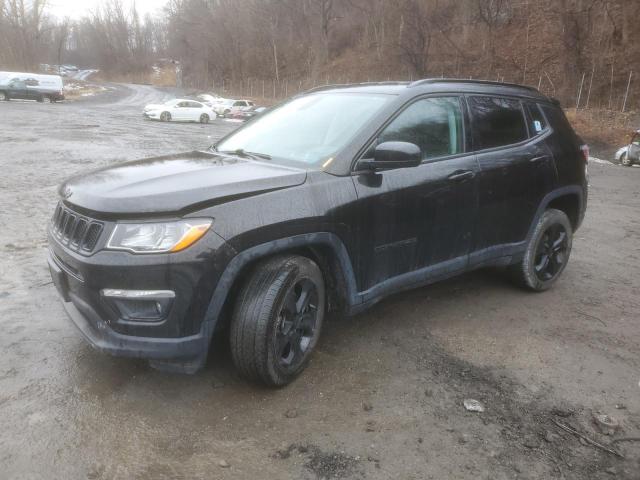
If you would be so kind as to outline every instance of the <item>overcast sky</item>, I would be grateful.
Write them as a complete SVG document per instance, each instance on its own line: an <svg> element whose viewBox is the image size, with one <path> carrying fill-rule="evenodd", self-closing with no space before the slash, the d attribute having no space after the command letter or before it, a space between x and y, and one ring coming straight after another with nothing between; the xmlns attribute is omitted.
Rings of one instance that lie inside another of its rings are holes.
<svg viewBox="0 0 640 480"><path fill-rule="evenodd" d="M77 19L89 13L102 4L106 3L106 0L48 0L48 12L60 18L69 17L73 19ZM161 8L166 4L167 0L122 0L125 7L130 7L135 2L136 6L142 17L148 13L153 13Z"/></svg>

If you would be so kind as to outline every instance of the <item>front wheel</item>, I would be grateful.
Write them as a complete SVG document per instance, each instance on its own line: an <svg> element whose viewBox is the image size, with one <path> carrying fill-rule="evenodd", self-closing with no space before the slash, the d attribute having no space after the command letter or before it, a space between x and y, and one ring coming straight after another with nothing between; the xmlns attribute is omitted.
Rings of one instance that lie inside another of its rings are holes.
<svg viewBox="0 0 640 480"><path fill-rule="evenodd" d="M549 289L558 279L568 263L572 246L572 226L566 214L560 210L548 209L540 218L528 242L522 262L511 267L512 272L518 282L527 288L534 291L543 291Z"/></svg>
<svg viewBox="0 0 640 480"><path fill-rule="evenodd" d="M163 112L160 117L160 120L164 122L168 122L171 121L171 114L168 112Z"/></svg>
<svg viewBox="0 0 640 480"><path fill-rule="evenodd" d="M202 114L200 117L200 123L204 124L208 124L210 119L208 115L206 114Z"/></svg>
<svg viewBox="0 0 640 480"><path fill-rule="evenodd" d="M627 153L623 153L621 157L621 164L628 167L632 165L632 162Z"/></svg>
<svg viewBox="0 0 640 480"><path fill-rule="evenodd" d="M273 387L286 385L304 370L318 341L325 312L325 286L321 271L315 263L306 257L294 255L280 255L259 263L240 291L231 322L230 343L233 360L241 376Z"/></svg>

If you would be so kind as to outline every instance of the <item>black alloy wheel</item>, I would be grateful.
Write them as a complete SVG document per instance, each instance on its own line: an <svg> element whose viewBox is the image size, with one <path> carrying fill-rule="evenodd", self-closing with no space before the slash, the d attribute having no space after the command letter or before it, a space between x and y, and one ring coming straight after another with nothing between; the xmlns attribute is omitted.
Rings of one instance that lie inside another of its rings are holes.
<svg viewBox="0 0 640 480"><path fill-rule="evenodd" d="M544 282L552 280L563 269L567 259L568 241L568 235L563 225L559 224L553 224L543 234L536 250L534 268L537 276L540 281Z"/></svg>
<svg viewBox="0 0 640 480"><path fill-rule="evenodd" d="M163 112L160 117L160 120L164 122L169 122L171 119L171 114L168 112Z"/></svg>
<svg viewBox="0 0 640 480"><path fill-rule="evenodd" d="M531 290L539 292L549 289L558 279L568 264L572 246L573 229L570 221L565 212L555 209L548 209L538 219L532 232L527 241L525 250L522 260L510 266L509 270L517 283Z"/></svg>
<svg viewBox="0 0 640 480"><path fill-rule="evenodd" d="M239 373L245 378L274 387L285 386L304 370L319 339L325 313L326 295L323 275L317 264L307 257L291 254L282 254L257 263L245 281L236 300L230 328L230 343L233 360Z"/></svg>
<svg viewBox="0 0 640 480"><path fill-rule="evenodd" d="M317 333L318 303L318 291L316 285L308 279L301 279L290 288L286 295L278 316L278 321L276 333L276 352L279 364L285 371L290 372L296 371L301 365Z"/></svg>
<svg viewBox="0 0 640 480"><path fill-rule="evenodd" d="M206 114L202 114L200 117L200 123L204 124L208 124L209 122L209 116Z"/></svg>

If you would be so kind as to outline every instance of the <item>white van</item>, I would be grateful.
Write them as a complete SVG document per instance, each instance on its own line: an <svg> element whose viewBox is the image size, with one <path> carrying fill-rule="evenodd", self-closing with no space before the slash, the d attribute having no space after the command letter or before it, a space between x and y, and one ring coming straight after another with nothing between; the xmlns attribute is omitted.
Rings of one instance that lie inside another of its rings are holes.
<svg viewBox="0 0 640 480"><path fill-rule="evenodd" d="M0 72L0 100L21 99L34 100L42 102L48 101L53 102L64 100L63 84L62 77L55 75L45 75L32 73L16 72Z"/></svg>

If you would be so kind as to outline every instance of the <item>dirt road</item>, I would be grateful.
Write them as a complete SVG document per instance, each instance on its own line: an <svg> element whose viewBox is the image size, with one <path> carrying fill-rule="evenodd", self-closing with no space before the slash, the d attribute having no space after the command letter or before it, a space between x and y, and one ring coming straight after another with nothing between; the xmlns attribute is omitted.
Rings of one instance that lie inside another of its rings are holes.
<svg viewBox="0 0 640 480"><path fill-rule="evenodd" d="M595 163L590 166L592 188L586 222L576 236L571 263L555 289L543 294L530 294L512 286L498 273L484 271L393 297L358 317L329 320L310 368L290 388L269 391L246 383L236 377L223 339L217 342L205 370L194 376L169 375L152 370L143 362L107 357L90 349L66 318L46 268L45 227L56 202L55 187L67 176L123 160L205 147L235 125L220 121L207 125L153 123L140 118L143 104L168 98L174 93L141 86L111 86L109 92L93 99L50 105L14 101L0 105L0 279L0 478L5 479L321 479L342 478L365 479L581 479L640 479L640 442L611 443L612 437L640 437L640 169ZM611 414L622 426L613 436L602 435L592 421L595 412ZM558 428L555 420L623 453L624 459L608 453ZM485 413L467 413L462 405L465 398L479 399L486 407Z"/></svg>

